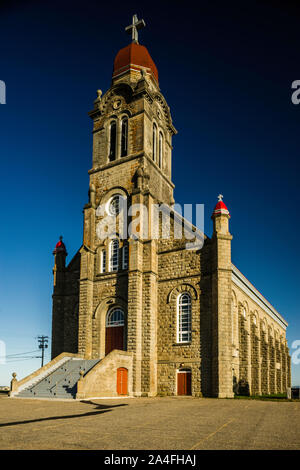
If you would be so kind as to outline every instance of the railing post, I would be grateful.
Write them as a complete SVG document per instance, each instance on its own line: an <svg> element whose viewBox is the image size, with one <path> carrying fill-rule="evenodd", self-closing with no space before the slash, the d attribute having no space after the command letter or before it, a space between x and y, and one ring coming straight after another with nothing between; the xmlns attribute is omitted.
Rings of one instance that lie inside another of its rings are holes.
<svg viewBox="0 0 300 470"><path fill-rule="evenodd" d="M14 396L12 395L18 391L18 382L16 378L17 374L14 372L13 374L12 372L12 377L13 377L10 383L10 389L9 396Z"/></svg>

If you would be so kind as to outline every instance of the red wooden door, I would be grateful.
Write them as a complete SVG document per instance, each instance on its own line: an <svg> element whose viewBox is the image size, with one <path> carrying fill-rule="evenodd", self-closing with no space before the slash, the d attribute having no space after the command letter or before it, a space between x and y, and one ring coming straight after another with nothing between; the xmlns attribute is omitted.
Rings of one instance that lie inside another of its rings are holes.
<svg viewBox="0 0 300 470"><path fill-rule="evenodd" d="M128 395L128 370L125 368L118 368L117 371L117 391L118 395Z"/></svg>
<svg viewBox="0 0 300 470"><path fill-rule="evenodd" d="M191 395L191 372L187 371L177 372L177 395Z"/></svg>
<svg viewBox="0 0 300 470"><path fill-rule="evenodd" d="M105 351L106 355L114 349L124 350L124 326L110 327L108 327L110 326L106 327L106 341L105 346L106 344Z"/></svg>

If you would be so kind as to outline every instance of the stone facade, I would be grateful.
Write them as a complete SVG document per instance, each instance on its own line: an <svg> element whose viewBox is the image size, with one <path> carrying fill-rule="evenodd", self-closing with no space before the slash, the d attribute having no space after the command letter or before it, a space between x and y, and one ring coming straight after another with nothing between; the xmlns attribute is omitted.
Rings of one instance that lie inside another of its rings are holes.
<svg viewBox="0 0 300 470"><path fill-rule="evenodd" d="M169 108L150 69L135 66L113 76L111 88L103 95L99 92L90 115L93 121L93 164L90 172L89 202L84 206L84 226L83 245L68 266L65 265L66 249L55 250L52 343L52 358L63 352L77 353L86 358L105 358L105 367L99 363L98 374L89 377L79 388L90 387L97 395L97 387L90 384L102 384L101 392L112 389L116 374L116 369L130 363L128 393L136 396L177 395L177 375L180 370L191 373L191 395L198 396L232 397L235 392L245 390L253 394L283 392L290 383L290 358L285 336L286 322L231 263L231 247L232 237L229 231L229 214L227 210L215 211L213 215L213 237L205 237L202 249L186 250L186 238L174 238L174 230L183 224L174 210L170 210L170 236L156 238L151 235L151 229L159 227L160 232L165 228L163 218L156 220L151 211L154 203L172 206L174 185L171 179L172 149L172 138L176 131L173 125ZM118 267L116 271L111 269L111 239L99 237L99 226L103 226L114 194L125 199L126 209L140 203L148 210L129 214L128 221L134 225L139 236L122 238L121 216L117 215L114 236L118 241ZM129 356L106 351L107 317L113 306L124 312L124 349ZM190 303L188 339L181 340L179 330L179 303L182 294L187 294ZM126 120L126 153L122 155L124 132L122 120ZM121 257L128 248L128 264L124 265ZM111 142L112 138L117 140L114 148ZM112 133L112 121L116 130Z"/></svg>

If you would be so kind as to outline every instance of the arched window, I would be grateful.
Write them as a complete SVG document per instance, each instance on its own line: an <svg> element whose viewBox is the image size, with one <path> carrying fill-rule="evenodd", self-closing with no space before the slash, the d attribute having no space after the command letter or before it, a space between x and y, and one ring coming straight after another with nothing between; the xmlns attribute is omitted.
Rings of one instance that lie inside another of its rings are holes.
<svg viewBox="0 0 300 470"><path fill-rule="evenodd" d="M126 350L126 331L125 318L124 311L119 307L115 306L110 309L107 314L106 319L106 324L105 347L105 354L108 354L115 349L120 350Z"/></svg>
<svg viewBox="0 0 300 470"><path fill-rule="evenodd" d="M110 125L110 133L109 146L110 144L109 153L109 160L112 161L116 159L116 121L112 121Z"/></svg>
<svg viewBox="0 0 300 470"><path fill-rule="evenodd" d="M108 209L109 215L114 216L120 215L119 214L122 207L122 196L118 194L116 194L109 200Z"/></svg>
<svg viewBox="0 0 300 470"><path fill-rule="evenodd" d="M124 326L124 313L122 309L118 307L114 307L108 312L106 322L106 326L113 327L115 327Z"/></svg>
<svg viewBox="0 0 300 470"><path fill-rule="evenodd" d="M178 298L178 303L177 326L177 342L181 343L182 342L187 342L191 341L191 296L187 293L182 293Z"/></svg>
<svg viewBox="0 0 300 470"><path fill-rule="evenodd" d="M118 270L119 258L119 243L118 239L115 239L111 241L110 246L110 258L109 256L110 262L110 271L116 271Z"/></svg>
<svg viewBox="0 0 300 470"><path fill-rule="evenodd" d="M128 152L128 118L126 117L124 117L121 122L121 157L126 156Z"/></svg>
<svg viewBox="0 0 300 470"><path fill-rule="evenodd" d="M129 253L128 245L124 245L122 251L122 268L124 269L128 269Z"/></svg>
<svg viewBox="0 0 300 470"><path fill-rule="evenodd" d="M153 146L152 153L153 161L156 161L156 148L157 132L157 128L156 124L153 124Z"/></svg>
<svg viewBox="0 0 300 470"><path fill-rule="evenodd" d="M106 251L104 248L101 252L101 273L105 273L106 269Z"/></svg>
<svg viewBox="0 0 300 470"><path fill-rule="evenodd" d="M163 147L163 136L161 132L159 134L159 157L158 162L159 168L162 168L162 163Z"/></svg>

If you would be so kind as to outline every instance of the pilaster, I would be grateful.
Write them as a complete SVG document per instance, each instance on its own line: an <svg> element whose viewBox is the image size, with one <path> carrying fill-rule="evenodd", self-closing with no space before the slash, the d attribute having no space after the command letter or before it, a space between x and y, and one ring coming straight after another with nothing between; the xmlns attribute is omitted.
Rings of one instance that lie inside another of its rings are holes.
<svg viewBox="0 0 300 470"><path fill-rule="evenodd" d="M232 339L231 290L231 243L232 237L228 230L229 213L220 196L219 201L212 216L214 224L214 228L212 240L212 341L212 391L214 396L221 397L233 397L232 352Z"/></svg>

